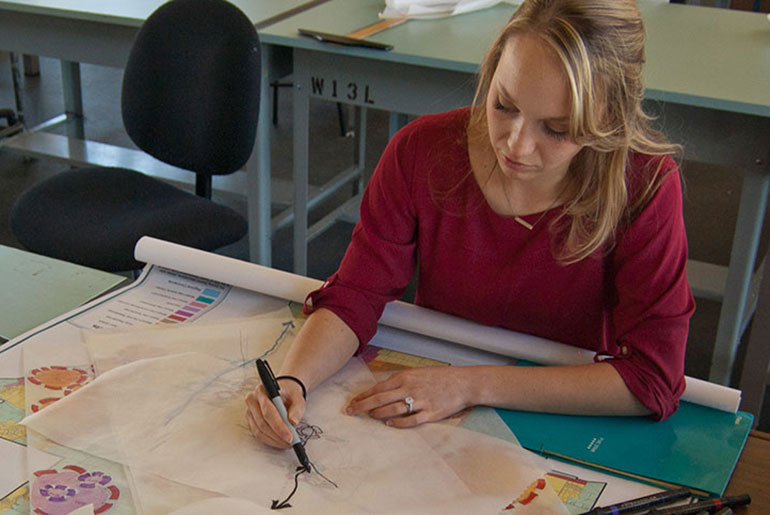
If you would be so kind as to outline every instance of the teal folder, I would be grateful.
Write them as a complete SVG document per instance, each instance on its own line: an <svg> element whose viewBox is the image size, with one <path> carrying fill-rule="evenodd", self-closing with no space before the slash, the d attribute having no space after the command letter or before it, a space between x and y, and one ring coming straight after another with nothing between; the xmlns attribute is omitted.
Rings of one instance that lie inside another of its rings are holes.
<svg viewBox="0 0 770 515"><path fill-rule="evenodd" d="M578 463L665 487L684 486L703 496L719 496L723 494L744 446L753 422L753 415L745 412L729 413L682 401L676 413L664 421L657 422L641 417L604 417L559 415L503 410L496 411L525 448L546 455Z"/></svg>

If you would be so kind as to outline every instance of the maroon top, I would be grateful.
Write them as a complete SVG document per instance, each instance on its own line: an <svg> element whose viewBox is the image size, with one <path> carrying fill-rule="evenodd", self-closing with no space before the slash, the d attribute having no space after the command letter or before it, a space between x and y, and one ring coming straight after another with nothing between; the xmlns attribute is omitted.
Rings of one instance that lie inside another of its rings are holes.
<svg viewBox="0 0 770 515"><path fill-rule="evenodd" d="M689 319L695 307L686 276L687 242L683 221L680 179L673 159L664 157L664 170L669 172L650 202L632 223L619 228L615 248L604 257L590 257L566 266L555 260L549 224L562 208L522 217L535 227L530 231L510 217L500 216L489 207L471 171L466 140L469 108L436 115L424 116L405 127L390 141L363 196L360 220L338 271L318 290L310 294L312 309L324 307L336 313L356 334L362 347L373 337L386 302L400 298L419 264L416 304L492 326L498 326L614 356L608 360L617 370L632 393L660 420L669 416L678 408L678 400L684 389L684 359ZM631 196L641 177L655 169L656 157L631 153L627 178Z"/></svg>

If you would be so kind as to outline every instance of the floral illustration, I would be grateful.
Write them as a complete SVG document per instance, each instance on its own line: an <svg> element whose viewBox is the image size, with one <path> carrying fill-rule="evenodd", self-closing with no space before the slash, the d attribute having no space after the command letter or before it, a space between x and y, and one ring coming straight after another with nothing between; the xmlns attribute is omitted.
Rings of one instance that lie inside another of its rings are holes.
<svg viewBox="0 0 770 515"><path fill-rule="evenodd" d="M50 366L48 367L42 367L31 370L27 378L32 383L53 390L61 390L66 395L79 388L88 381L89 375L87 371L77 368L73 368L61 366Z"/></svg>
<svg viewBox="0 0 770 515"><path fill-rule="evenodd" d="M56 393L37 400L33 399L38 395L30 395L30 408L32 412L36 412L59 399L77 390L90 381L93 374L85 370L80 368L50 365L43 367L36 368L30 371L26 378L29 383L42 389L43 392L52 390Z"/></svg>
<svg viewBox="0 0 770 515"><path fill-rule="evenodd" d="M119 498L119 490L115 485L109 484L113 481L110 476L98 471L90 472L78 466L72 465L66 465L60 472L54 469L37 471L30 489L30 499L34 514L43 515L62 515L89 504L93 505L95 514L103 513L113 506L113 502Z"/></svg>

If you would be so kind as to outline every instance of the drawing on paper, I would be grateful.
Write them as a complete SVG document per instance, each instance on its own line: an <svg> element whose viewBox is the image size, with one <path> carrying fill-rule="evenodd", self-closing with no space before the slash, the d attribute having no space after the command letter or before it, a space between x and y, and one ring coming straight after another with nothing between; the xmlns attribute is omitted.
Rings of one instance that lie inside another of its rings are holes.
<svg viewBox="0 0 770 515"><path fill-rule="evenodd" d="M583 480L575 476L556 472L550 472L546 474L546 479L549 484L557 494L559 498L572 515L576 515L590 511L593 507L606 486L606 483L602 482Z"/></svg>
<svg viewBox="0 0 770 515"><path fill-rule="evenodd" d="M361 352L359 356L366 364L375 376L379 373L391 373L410 368L432 366L449 366L448 363L414 355L379 347L372 345L367 345Z"/></svg>
<svg viewBox="0 0 770 515"><path fill-rule="evenodd" d="M28 383L28 391L27 396L30 403L29 407L32 412L36 412L58 400L74 392L92 380L94 375L93 367L72 367L52 365L35 368L28 372L26 379ZM50 393L55 391L58 395L45 395Z"/></svg>
<svg viewBox="0 0 770 515"><path fill-rule="evenodd" d="M0 379L0 438L16 443L24 445L26 442L26 432L24 426L17 424L24 417L25 413L24 378L17 379Z"/></svg>
<svg viewBox="0 0 770 515"><path fill-rule="evenodd" d="M112 477L99 471L90 472L83 468L75 465L66 465L59 471L55 469L36 471L30 490L30 499L33 512L42 515L63 515L83 506L93 504L95 514L103 513L111 508L120 495L119 488L112 483Z"/></svg>
<svg viewBox="0 0 770 515"><path fill-rule="evenodd" d="M53 390L61 390L66 395L79 388L85 384L89 377L89 373L81 369L54 365L54 366L36 368L30 371L27 379L32 383Z"/></svg>
<svg viewBox="0 0 770 515"><path fill-rule="evenodd" d="M323 431L320 427L308 423L303 419L296 427L297 434L303 446L305 446L309 440L320 439Z"/></svg>
<svg viewBox="0 0 770 515"><path fill-rule="evenodd" d="M544 478L539 478L532 483L515 499L502 510L505 511L515 510L516 506L526 506L533 502L538 496L543 489L548 485Z"/></svg>
<svg viewBox="0 0 770 515"><path fill-rule="evenodd" d="M311 471L306 469L303 466L299 466L295 469L294 482L294 486L292 490L282 502L277 499L272 500L271 509L276 510L287 508L293 506L288 502L297 491L299 484L299 476L304 473L314 471L324 480L335 488L339 488L337 484L322 473L320 471L313 462L310 462ZM320 427L308 423L303 419L295 428L302 445L305 446L309 440L320 439L323 431Z"/></svg>
<svg viewBox="0 0 770 515"><path fill-rule="evenodd" d="M0 499L0 515L26 515L30 513L28 489L27 482L24 485L18 488L2 499Z"/></svg>

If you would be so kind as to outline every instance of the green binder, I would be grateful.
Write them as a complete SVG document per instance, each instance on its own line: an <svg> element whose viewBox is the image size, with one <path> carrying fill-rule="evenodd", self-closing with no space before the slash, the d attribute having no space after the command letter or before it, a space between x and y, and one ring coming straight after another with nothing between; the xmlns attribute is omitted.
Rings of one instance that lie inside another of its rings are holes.
<svg viewBox="0 0 770 515"><path fill-rule="evenodd" d="M745 412L730 413L682 401L676 413L664 421L657 422L641 417L605 417L557 415L497 409L497 413L517 437L523 447L542 454L574 462L664 487L684 486L703 496L723 495L744 446L753 422L753 415Z"/></svg>

